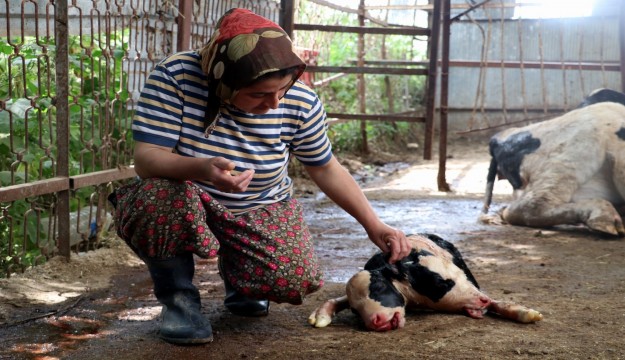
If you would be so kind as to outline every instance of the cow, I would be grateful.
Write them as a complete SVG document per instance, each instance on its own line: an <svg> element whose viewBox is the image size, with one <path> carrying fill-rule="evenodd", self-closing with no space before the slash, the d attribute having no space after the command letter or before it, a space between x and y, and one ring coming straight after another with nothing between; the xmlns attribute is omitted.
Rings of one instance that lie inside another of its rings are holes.
<svg viewBox="0 0 625 360"><path fill-rule="evenodd" d="M577 108L580 108L597 103L606 102L612 102L619 103L625 106L625 94L614 90L603 88L599 88L590 93L578 106Z"/></svg>
<svg viewBox="0 0 625 360"><path fill-rule="evenodd" d="M539 228L548 228L560 225L584 225L593 231L612 236L625 236L622 217L618 210L625 202L625 105L605 97L605 92L595 92L578 108L556 118L518 128L506 129L494 135L489 142L491 160L488 172L484 203L479 219L482 223L502 223ZM508 180L513 189L513 200L494 215L489 213L495 177Z"/></svg>
<svg viewBox="0 0 625 360"><path fill-rule="evenodd" d="M473 318L482 318L488 312L523 323L532 323L542 320L543 316L540 312L513 303L494 300L481 291L477 282L456 247L451 243L434 234L422 234L407 236L412 246L411 254L394 264L388 262L388 254L378 253L372 256L366 263L363 270L358 272L350 278L346 285L346 295L328 300L312 312L308 319L309 324L318 327L325 327L330 324L334 315L343 310L350 308L361 317L367 329L380 332L404 328L407 310L429 309L439 311L465 314Z"/></svg>

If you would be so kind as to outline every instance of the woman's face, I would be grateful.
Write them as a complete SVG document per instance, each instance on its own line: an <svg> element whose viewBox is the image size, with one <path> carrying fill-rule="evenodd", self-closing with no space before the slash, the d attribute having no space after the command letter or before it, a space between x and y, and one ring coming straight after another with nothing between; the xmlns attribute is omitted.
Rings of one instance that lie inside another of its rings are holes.
<svg viewBox="0 0 625 360"><path fill-rule="evenodd" d="M280 100L291 85L293 77L291 74L284 77L271 77L257 82L252 85L240 89L231 101L232 105L245 112L255 114L265 114L271 109L277 109Z"/></svg>

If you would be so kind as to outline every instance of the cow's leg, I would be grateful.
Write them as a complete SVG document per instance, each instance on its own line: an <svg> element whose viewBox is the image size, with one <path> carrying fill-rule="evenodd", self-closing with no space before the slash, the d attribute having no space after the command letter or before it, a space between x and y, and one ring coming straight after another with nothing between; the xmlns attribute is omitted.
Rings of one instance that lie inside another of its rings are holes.
<svg viewBox="0 0 625 360"><path fill-rule="evenodd" d="M625 213L625 147L617 153L614 157L614 163L612 169L613 178L613 182L620 196L622 201L619 208L619 213Z"/></svg>
<svg viewBox="0 0 625 360"><path fill-rule="evenodd" d="M625 235L622 219L614 207L609 201L601 199L587 199L571 202L575 193L579 189L578 183L588 179L579 179L572 175L562 175L576 173L570 169L552 165L548 170L538 171L534 177L523 191L522 195L503 210L502 216L505 221L511 224L535 227L547 227L566 224L584 224L594 230L613 235ZM590 170L587 174L593 174Z"/></svg>
<svg viewBox="0 0 625 360"><path fill-rule="evenodd" d="M349 308L349 304L347 296L343 296L338 298L328 300L314 311L311 314L308 319L308 323L316 327L325 327L330 324L334 315L339 312L345 309Z"/></svg>
<svg viewBox="0 0 625 360"><path fill-rule="evenodd" d="M522 225L534 227L547 227L566 224L584 224L591 229L608 234L625 236L625 229L621 218L617 211L611 203L602 199L595 199L583 200L573 203L550 203L536 199L529 199L529 201L518 201L512 204L504 210L503 217L508 223L516 225Z"/></svg>

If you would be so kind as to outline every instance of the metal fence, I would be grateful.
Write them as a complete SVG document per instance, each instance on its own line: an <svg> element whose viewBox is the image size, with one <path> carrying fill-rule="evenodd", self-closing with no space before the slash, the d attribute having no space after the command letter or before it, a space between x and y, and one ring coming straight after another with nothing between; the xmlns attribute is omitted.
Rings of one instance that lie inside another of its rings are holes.
<svg viewBox="0 0 625 360"><path fill-rule="evenodd" d="M0 278L46 261L50 257L58 254L69 257L72 251L90 250L101 246L102 232L107 230L111 219L106 197L116 183L135 176L131 166L132 146L130 127L133 110L147 76L156 63L166 55L179 50L201 47L212 34L215 22L224 12L233 7L248 8L275 21L279 21L280 3L276 1L94 0L0 0Z"/></svg>
<svg viewBox="0 0 625 360"><path fill-rule="evenodd" d="M568 7L558 7L548 2L530 1L496 0L479 2L477 9L471 10L467 0L452 1L452 18L449 65L449 119L450 137L461 135L487 136L503 127L548 119L573 109L591 92L598 88L608 88L623 92L625 37L625 3L619 0L599 0L587 3L586 8L577 3Z"/></svg>

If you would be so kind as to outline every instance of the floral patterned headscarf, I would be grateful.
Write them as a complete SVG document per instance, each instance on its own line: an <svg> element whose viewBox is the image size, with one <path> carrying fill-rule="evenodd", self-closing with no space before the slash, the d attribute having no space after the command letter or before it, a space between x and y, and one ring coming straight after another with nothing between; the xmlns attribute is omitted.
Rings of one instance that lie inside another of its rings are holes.
<svg viewBox="0 0 625 360"><path fill-rule="evenodd" d="M296 71L293 82L299 78L304 71L306 66L294 51L291 40L283 29L275 23L246 9L234 8L225 13L217 23L215 31L207 45L200 50L202 70L208 75L209 91L205 123L205 128L213 123L219 111L221 104L229 104L240 89L249 85L258 78L268 73L296 67Z"/></svg>

